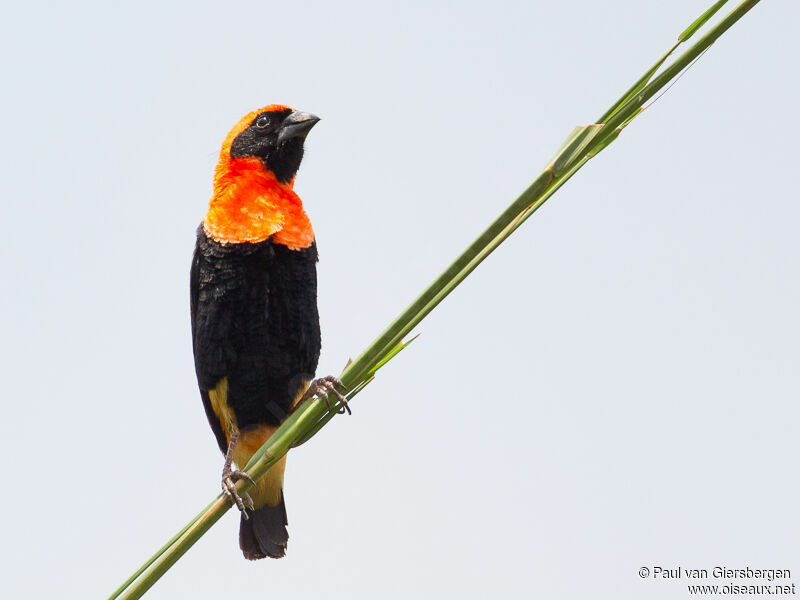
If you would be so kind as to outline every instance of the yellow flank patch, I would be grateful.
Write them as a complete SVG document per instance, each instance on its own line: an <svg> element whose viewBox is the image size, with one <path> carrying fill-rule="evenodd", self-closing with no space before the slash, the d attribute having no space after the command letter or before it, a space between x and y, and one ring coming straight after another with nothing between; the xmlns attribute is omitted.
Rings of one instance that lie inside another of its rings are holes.
<svg viewBox="0 0 800 600"><path fill-rule="evenodd" d="M232 434L238 431L238 427L235 415L228 405L227 401L228 391L228 383L227 376L219 381L215 387L209 391L209 397L213 411L221 425L227 441L229 442Z"/></svg>
<svg viewBox="0 0 800 600"><path fill-rule="evenodd" d="M300 386L296 395L291 404L290 412L294 410L298 405L300 401L306 392L312 380L302 380Z"/></svg>

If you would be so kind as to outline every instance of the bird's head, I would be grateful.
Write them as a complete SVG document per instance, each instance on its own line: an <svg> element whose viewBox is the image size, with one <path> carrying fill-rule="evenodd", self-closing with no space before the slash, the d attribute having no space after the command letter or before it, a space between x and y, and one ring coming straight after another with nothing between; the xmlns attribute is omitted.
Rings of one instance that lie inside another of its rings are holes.
<svg viewBox="0 0 800 600"><path fill-rule="evenodd" d="M296 111L284 105L271 105L259 110L251 112L239 121L229 134L223 146L223 152L227 151L231 159L254 158L259 159L267 170L271 171L280 183L288 183L295 177L303 156L305 138L309 131L320 119L314 115L306 112Z"/></svg>
<svg viewBox="0 0 800 600"><path fill-rule="evenodd" d="M293 182L303 157L305 137L320 118L309 113L294 110L288 106L273 104L245 115L232 129L224 140L215 172L214 191L204 223L207 232L220 242L258 242L274 235L276 241L294 248L307 247L313 240L313 232L298 197L293 190Z"/></svg>

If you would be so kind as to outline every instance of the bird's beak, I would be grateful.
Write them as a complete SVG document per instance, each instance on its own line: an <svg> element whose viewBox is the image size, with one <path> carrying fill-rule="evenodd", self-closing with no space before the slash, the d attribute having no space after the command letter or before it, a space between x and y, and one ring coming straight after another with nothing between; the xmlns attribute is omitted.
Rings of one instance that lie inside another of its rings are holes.
<svg viewBox="0 0 800 600"><path fill-rule="evenodd" d="M305 138L310 130L320 119L316 116L307 112L295 111L285 118L279 130L277 141L279 145L293 138Z"/></svg>

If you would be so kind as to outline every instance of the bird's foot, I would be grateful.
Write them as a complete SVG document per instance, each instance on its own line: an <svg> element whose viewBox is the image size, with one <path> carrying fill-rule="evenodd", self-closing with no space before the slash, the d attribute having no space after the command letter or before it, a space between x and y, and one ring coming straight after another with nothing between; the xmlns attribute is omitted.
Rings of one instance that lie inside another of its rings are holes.
<svg viewBox="0 0 800 600"><path fill-rule="evenodd" d="M347 400L337 387L345 387L339 379L333 376L327 376L316 379L312 381L303 397L303 401L310 399L316 395L323 399L330 410L333 406L328 394L333 393L342 405L339 414L347 413L352 414Z"/></svg>
<svg viewBox="0 0 800 600"><path fill-rule="evenodd" d="M236 505L246 520L248 517L247 510L254 511L255 509L252 499L248 493L240 495L236 489L236 482L240 480L245 479L255 485L255 482L249 474L239 470L231 470L229 466L223 471L221 485L223 493L228 499Z"/></svg>

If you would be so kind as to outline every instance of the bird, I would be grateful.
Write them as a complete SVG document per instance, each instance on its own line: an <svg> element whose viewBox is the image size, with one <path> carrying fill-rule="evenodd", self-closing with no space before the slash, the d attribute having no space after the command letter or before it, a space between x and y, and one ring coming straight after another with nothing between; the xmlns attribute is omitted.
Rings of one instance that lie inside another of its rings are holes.
<svg viewBox="0 0 800 600"><path fill-rule="evenodd" d="M330 392L346 407L339 380L332 376L314 379L321 348L321 337L317 301L317 249L313 226L293 185L303 156L306 137L320 118L277 103L246 114L229 132L222 145L214 175L212 196L197 235L190 273L191 325L195 370L205 413L224 457L221 485L223 492L240 510L239 544L245 559L280 558L285 555L289 536L283 488L285 456L245 494L237 493L236 481L252 478L240 470L297 406L315 395L327 401Z"/></svg>

